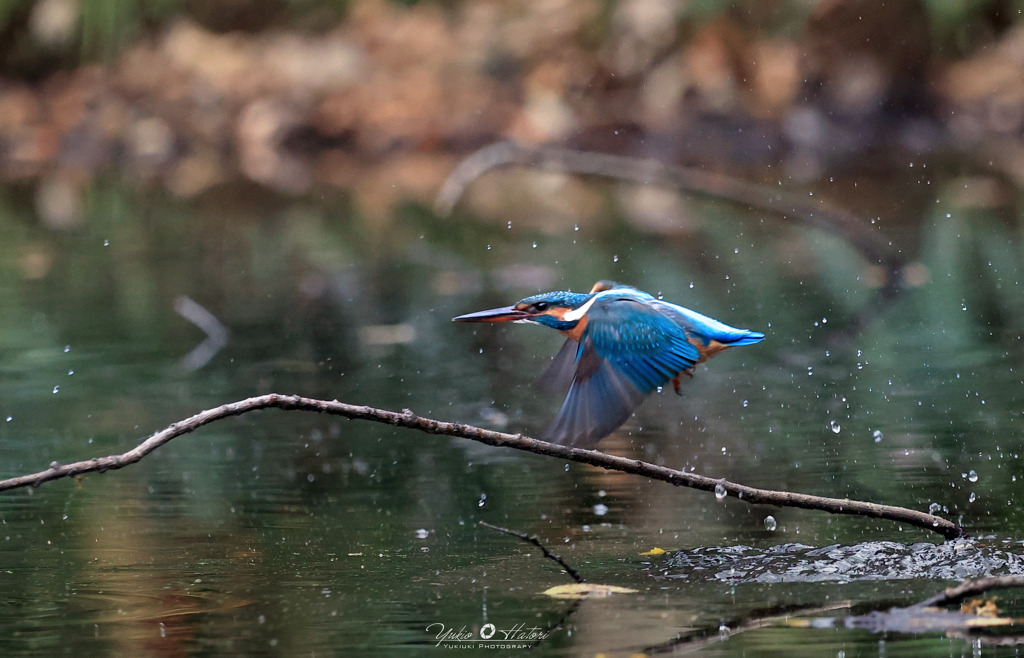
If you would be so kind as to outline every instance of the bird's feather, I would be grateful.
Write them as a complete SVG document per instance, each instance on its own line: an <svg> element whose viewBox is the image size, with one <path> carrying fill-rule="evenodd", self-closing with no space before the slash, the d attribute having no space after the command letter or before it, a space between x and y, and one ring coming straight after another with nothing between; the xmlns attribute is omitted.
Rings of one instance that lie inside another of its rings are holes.
<svg viewBox="0 0 1024 658"><path fill-rule="evenodd" d="M623 423L646 395L692 367L701 358L697 348L691 344L683 327L653 307L636 299L631 295L602 294L588 312L588 321L571 366L565 355L568 345L564 347L550 367L574 368L568 394L555 420L545 435L553 442L588 448Z"/></svg>
<svg viewBox="0 0 1024 658"><path fill-rule="evenodd" d="M692 345L685 329L650 305L623 297L605 300L595 305L590 314L586 334L591 340L596 354L624 374L642 395L649 394L683 371L693 367L700 357L696 347Z"/></svg>
<svg viewBox="0 0 1024 658"><path fill-rule="evenodd" d="M565 394L571 385L574 376L575 364L579 347L579 343L572 338L568 338L540 377L536 380L536 385L543 393L555 396Z"/></svg>
<svg viewBox="0 0 1024 658"><path fill-rule="evenodd" d="M585 339L579 348L575 372L569 392L557 416L545 433L546 439L555 443L588 448L622 424L642 400L643 396L626 376L607 361L598 356L590 339Z"/></svg>
<svg viewBox="0 0 1024 658"><path fill-rule="evenodd" d="M651 306L682 328L691 337L705 344L715 340L727 346L738 346L754 344L764 339L763 333L732 327L712 318L687 308L656 299L651 299Z"/></svg>

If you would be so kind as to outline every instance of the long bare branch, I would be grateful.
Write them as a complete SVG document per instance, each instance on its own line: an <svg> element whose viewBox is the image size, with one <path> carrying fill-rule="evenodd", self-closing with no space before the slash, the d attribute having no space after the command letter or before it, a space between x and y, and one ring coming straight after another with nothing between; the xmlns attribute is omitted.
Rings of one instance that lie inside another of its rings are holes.
<svg viewBox="0 0 1024 658"><path fill-rule="evenodd" d="M441 421L418 416L409 409L398 412L366 406L272 393L218 406L173 424L149 437L133 449L123 453L66 464L54 462L45 470L0 481L0 491L39 485L52 480L123 468L137 462L171 440L217 420L267 408L310 411L388 424L434 434L458 437L498 447L506 447L642 476L680 486L726 494L748 503L800 508L884 519L904 523L939 534L948 539L964 536L965 532L959 525L937 516L905 508L847 499L830 498L792 492L762 489L656 465L639 460L554 444L524 436L493 431L465 424Z"/></svg>

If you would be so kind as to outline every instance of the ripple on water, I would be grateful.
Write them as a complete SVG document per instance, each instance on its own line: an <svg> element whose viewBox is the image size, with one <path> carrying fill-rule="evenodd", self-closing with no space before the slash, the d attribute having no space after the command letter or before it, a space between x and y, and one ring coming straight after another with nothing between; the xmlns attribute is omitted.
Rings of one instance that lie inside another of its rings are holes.
<svg viewBox="0 0 1024 658"><path fill-rule="evenodd" d="M744 546L696 548L675 553L660 565L660 575L673 578L725 582L732 584L751 583L805 582L910 579L937 579L958 580L988 576L1024 574L1024 542L988 539L960 539L936 545L929 543L904 544L888 541L876 541L846 546L837 544L820 548L794 543L765 548Z"/></svg>

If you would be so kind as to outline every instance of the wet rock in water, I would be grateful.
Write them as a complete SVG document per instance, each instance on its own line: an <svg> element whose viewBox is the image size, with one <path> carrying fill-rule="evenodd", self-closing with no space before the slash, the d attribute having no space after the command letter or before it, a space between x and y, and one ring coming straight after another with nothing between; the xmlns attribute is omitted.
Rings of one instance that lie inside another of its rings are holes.
<svg viewBox="0 0 1024 658"><path fill-rule="evenodd" d="M674 553L659 566L660 575L666 577L732 583L820 582L824 581L847 582L862 580L929 579L959 580L987 576L1024 574L1024 542L998 541L988 540L984 543L966 538L941 544L926 543L904 544L888 541L877 541L851 545L833 545L819 548L793 543L766 548L743 546L721 547L703 547Z"/></svg>

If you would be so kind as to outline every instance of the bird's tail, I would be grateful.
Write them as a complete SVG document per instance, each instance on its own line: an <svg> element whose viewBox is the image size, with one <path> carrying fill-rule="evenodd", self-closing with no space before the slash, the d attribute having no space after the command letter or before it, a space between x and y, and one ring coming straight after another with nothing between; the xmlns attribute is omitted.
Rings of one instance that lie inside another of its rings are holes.
<svg viewBox="0 0 1024 658"><path fill-rule="evenodd" d="M727 337L726 340L719 339L719 341L728 346L741 346L754 344L762 341L766 337L763 333L746 330L743 330L735 335Z"/></svg>

